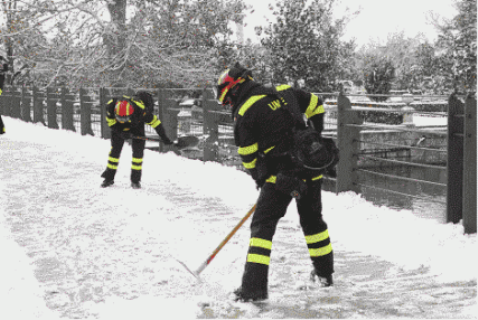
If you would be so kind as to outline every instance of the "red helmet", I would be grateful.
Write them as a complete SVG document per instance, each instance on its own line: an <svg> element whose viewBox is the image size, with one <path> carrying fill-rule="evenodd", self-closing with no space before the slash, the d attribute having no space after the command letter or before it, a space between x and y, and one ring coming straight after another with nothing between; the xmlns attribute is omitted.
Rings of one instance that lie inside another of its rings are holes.
<svg viewBox="0 0 478 320"><path fill-rule="evenodd" d="M234 105L233 97L236 93L238 88L236 85L244 83L247 79L252 79L251 72L238 64L236 64L233 68L227 69L219 76L217 84L217 99L223 106L228 105Z"/></svg>
<svg viewBox="0 0 478 320"><path fill-rule="evenodd" d="M115 117L120 123L130 122L131 118L131 116L134 112L134 108L130 102L124 100L120 100L116 102L115 107Z"/></svg>

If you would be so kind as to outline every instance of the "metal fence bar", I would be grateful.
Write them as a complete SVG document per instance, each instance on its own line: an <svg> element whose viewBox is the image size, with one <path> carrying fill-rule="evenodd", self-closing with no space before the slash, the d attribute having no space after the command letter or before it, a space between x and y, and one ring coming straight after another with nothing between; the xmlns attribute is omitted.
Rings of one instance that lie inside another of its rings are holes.
<svg viewBox="0 0 478 320"><path fill-rule="evenodd" d="M445 132L434 131L428 130L423 130L415 129L407 127L408 128L402 127L390 127L390 125L382 125L362 124L361 125L355 124L348 124L345 126L354 127L359 127L365 129L365 128L380 129L399 131L406 132L425 133L439 135L445 136L448 134Z"/></svg>
<svg viewBox="0 0 478 320"><path fill-rule="evenodd" d="M439 199L426 197L417 196L406 193L401 192L383 188L378 188L374 186L359 183L355 183L356 186L362 187L383 191L402 196L423 200L428 200L434 202L445 204L446 204L446 201L443 201Z"/></svg>
<svg viewBox="0 0 478 320"><path fill-rule="evenodd" d="M404 147L413 150L427 151L440 152L446 153L447 151L448 150L442 149L435 149L420 147L413 146L407 145L403 145L390 143L384 142L376 142L360 140L357 140L357 142L370 144L379 145L383 145L397 147Z"/></svg>
<svg viewBox="0 0 478 320"><path fill-rule="evenodd" d="M418 111L407 110L397 109L389 109L373 107L368 107L352 106L352 109L356 111L375 111L385 113L391 113L412 114L418 114L435 115L443 117L447 116L446 112L438 112Z"/></svg>
<svg viewBox="0 0 478 320"><path fill-rule="evenodd" d="M442 187L446 187L446 184L442 183L439 183L425 180L415 179L405 177L401 177L396 175L386 174L369 170L363 169L357 169L357 171L382 177L400 180L404 181L421 183L438 186Z"/></svg>
<svg viewBox="0 0 478 320"><path fill-rule="evenodd" d="M360 158L364 158L372 160L381 161L398 164L426 168L430 168L442 170L447 170L447 167L443 166L439 166L426 164L419 163L407 161L403 161L391 159L376 157L365 155L360 155Z"/></svg>

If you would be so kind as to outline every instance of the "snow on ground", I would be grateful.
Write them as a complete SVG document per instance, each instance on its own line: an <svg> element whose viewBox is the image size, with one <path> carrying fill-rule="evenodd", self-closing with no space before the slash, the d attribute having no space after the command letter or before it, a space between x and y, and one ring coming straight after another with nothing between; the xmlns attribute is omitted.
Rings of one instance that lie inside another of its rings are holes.
<svg viewBox="0 0 478 320"><path fill-rule="evenodd" d="M4 259L0 266L0 297L5 304L0 309L0 319L39 319L79 318L106 319L160 319L164 317L182 319L208 317L257 317L251 308L227 304L227 294L239 285L248 243L248 222L243 226L201 275L203 282L198 284L175 259L180 259L195 270L253 205L258 195L252 180L244 173L217 163L205 163L180 157L172 153L160 154L147 150L144 158L142 191L129 188L130 146L124 148L115 185L108 189L99 189L110 146L109 141L65 131L51 130L40 124L29 124L4 116L7 134L0 136L0 241ZM283 301L285 296L293 306L280 315L271 311L261 316L276 318L305 316L294 309L302 302L300 312L315 312L321 317L366 317L476 318L476 235L465 235L461 224L443 224L431 219L421 218L408 211L375 206L352 192L338 194L323 192L324 215L336 255L336 286L323 294L301 292L311 266L299 226L296 207L291 205L274 238L270 281L271 301Z"/></svg>

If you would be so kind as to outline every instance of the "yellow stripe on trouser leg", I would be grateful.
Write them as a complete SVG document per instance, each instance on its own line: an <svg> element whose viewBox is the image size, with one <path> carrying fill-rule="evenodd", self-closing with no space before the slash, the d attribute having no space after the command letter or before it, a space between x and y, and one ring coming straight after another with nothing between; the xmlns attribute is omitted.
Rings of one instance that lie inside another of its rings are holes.
<svg viewBox="0 0 478 320"><path fill-rule="evenodd" d="M311 244L319 242L324 240L328 238L329 237L328 230L326 230L322 232L314 235L305 236L306 242L307 244Z"/></svg>
<svg viewBox="0 0 478 320"><path fill-rule="evenodd" d="M108 159L107 168L109 168L113 170L117 170L118 165L119 161L119 160L120 159L116 158L110 156Z"/></svg>
<svg viewBox="0 0 478 320"><path fill-rule="evenodd" d="M143 159L141 158L133 158L132 160L132 164L131 169L136 170L142 170L142 165L141 165L143 161Z"/></svg>
<svg viewBox="0 0 478 320"><path fill-rule="evenodd" d="M317 257L324 256L332 252L332 247L330 243L329 244L321 248L311 248L309 249L309 253L311 257Z"/></svg>
<svg viewBox="0 0 478 320"><path fill-rule="evenodd" d="M247 262L256 263L267 265L271 264L270 263L270 257L262 255L256 254L248 254L247 258Z"/></svg>
<svg viewBox="0 0 478 320"><path fill-rule="evenodd" d="M247 258L247 262L256 263L265 265L269 265L270 261L270 253L272 246L272 241L264 239L254 237L250 239L250 243L249 252Z"/></svg>
<svg viewBox="0 0 478 320"><path fill-rule="evenodd" d="M329 239L328 229L324 231L313 235L309 235L305 236L306 242L309 247L309 253L311 257L318 257L326 255L332 252L332 247L330 241L325 241ZM320 247L313 247L313 245L321 242L325 240L324 245Z"/></svg>
<svg viewBox="0 0 478 320"><path fill-rule="evenodd" d="M250 241L250 246L258 247L263 248L270 250L271 250L272 246L272 242L268 240L257 238L251 238Z"/></svg>

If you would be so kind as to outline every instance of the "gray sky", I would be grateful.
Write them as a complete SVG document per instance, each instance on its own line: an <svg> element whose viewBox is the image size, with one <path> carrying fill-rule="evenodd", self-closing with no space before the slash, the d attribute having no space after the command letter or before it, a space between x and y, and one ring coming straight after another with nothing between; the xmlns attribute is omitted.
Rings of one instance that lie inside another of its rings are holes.
<svg viewBox="0 0 478 320"><path fill-rule="evenodd" d="M355 37L359 46L367 44L370 38L384 40L386 40L388 34L403 30L406 36L413 37L422 31L428 39L433 40L437 37L434 27L429 24L427 16L430 11L443 17L450 18L456 14L456 10L453 6L453 0L342 0L340 5L336 11L339 15L341 12L341 8L349 7L352 12L362 7L361 13L348 26L343 40L347 40ZM245 34L245 38L257 39L254 33L254 25L267 25L274 17L269 9L267 4L277 2L273 0L244 0L247 4L252 5L255 11L247 16L245 21L246 25L244 29Z"/></svg>

